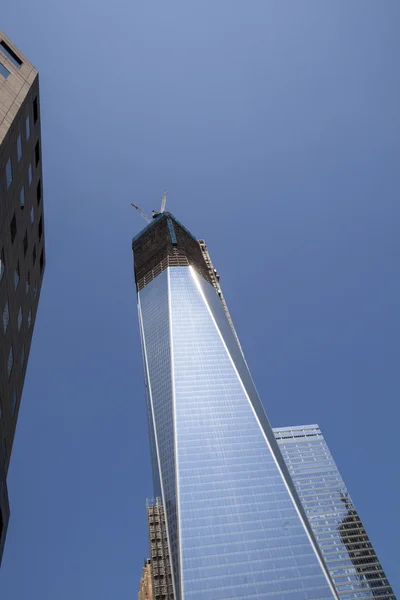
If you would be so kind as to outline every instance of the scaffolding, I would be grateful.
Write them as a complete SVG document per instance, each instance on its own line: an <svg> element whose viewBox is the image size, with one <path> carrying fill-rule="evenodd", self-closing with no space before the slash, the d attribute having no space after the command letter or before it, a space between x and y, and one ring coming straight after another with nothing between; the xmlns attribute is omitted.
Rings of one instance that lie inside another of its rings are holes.
<svg viewBox="0 0 400 600"><path fill-rule="evenodd" d="M161 500L158 498L154 500L147 500L146 504L148 521L152 583L154 600L174 600L172 576L165 519L164 510Z"/></svg>

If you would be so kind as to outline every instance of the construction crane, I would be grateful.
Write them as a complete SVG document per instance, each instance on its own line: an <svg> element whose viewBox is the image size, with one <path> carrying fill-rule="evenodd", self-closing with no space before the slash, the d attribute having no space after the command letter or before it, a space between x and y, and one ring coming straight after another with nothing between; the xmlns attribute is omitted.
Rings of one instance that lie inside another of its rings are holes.
<svg viewBox="0 0 400 600"><path fill-rule="evenodd" d="M139 207L133 203L131 203L131 207L132 205L147 222L151 222L151 220L149 216Z"/></svg>
<svg viewBox="0 0 400 600"><path fill-rule="evenodd" d="M165 191L162 197L161 202L161 206L160 213L163 213L165 211L167 195L167 191Z"/></svg>
<svg viewBox="0 0 400 600"><path fill-rule="evenodd" d="M160 211L153 209L152 213L152 217L153 219L157 217L162 213L165 211L167 195L167 191L165 191L162 197L161 202L161 206ZM149 224L151 221L151 219L140 207L133 203L131 203L131 207L132 205L141 215Z"/></svg>

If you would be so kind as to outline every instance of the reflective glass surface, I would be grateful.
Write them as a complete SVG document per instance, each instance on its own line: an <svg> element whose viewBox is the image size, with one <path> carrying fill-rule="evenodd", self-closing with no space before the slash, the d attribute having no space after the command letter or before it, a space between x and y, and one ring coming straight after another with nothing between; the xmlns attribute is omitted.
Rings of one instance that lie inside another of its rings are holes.
<svg viewBox="0 0 400 600"><path fill-rule="evenodd" d="M317 425L273 429L316 538L322 552L340 598L344 600L361 599L369 599L396 600L383 570L325 441Z"/></svg>
<svg viewBox="0 0 400 600"><path fill-rule="evenodd" d="M291 483L284 479L277 454L273 434L249 375L246 365L215 290L189 267L173 267L163 272L139 292L139 306L149 393L167 521L168 535L173 562L176 597L194 600L251 599L307 600L334 598L333 593L289 490Z"/></svg>
<svg viewBox="0 0 400 600"><path fill-rule="evenodd" d="M176 586L179 586L178 576L179 570L179 559L177 524L176 488L175 451L172 384L168 281L168 272L164 271L139 293L139 317L141 328L147 393L148 399L148 410L153 466L153 479L157 488L160 482L160 489L155 489L155 495L162 494L169 536L170 549Z"/></svg>

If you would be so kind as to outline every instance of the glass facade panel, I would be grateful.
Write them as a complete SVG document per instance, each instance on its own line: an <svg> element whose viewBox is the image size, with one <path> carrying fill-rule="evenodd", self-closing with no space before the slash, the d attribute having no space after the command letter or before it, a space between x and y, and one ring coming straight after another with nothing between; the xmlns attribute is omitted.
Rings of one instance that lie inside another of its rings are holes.
<svg viewBox="0 0 400 600"><path fill-rule="evenodd" d="M169 535L170 554L173 565L173 571L176 576L175 589L178 589L179 583L177 576L179 569L178 535L177 526L176 483L173 404L172 391L168 285L168 272L164 271L139 293L139 316L141 328L145 369L145 378L146 394L148 401L148 410L155 490L156 496L162 496Z"/></svg>
<svg viewBox="0 0 400 600"><path fill-rule="evenodd" d="M301 515L296 496L291 493L292 484L242 355L215 289L191 268L178 266L164 270L139 292L139 315L143 346L147 395L150 406L149 419L153 450L153 469L157 470L166 514L168 536L175 586L175 598L223 600L228 598L289 600L326 599L335 597Z"/></svg>
<svg viewBox="0 0 400 600"><path fill-rule="evenodd" d="M392 590L380 564L327 445L317 425L299 427L290 427L273 430L314 533L322 552L338 593L341 600L366 599L396 600Z"/></svg>

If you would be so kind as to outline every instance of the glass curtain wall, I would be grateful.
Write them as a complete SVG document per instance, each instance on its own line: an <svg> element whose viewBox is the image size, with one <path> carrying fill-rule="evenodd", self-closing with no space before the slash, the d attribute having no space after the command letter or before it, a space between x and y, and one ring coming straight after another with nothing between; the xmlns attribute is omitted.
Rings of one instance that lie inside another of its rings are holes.
<svg viewBox="0 0 400 600"><path fill-rule="evenodd" d="M327 445L317 425L273 429L275 435L320 548L322 552L339 596L341 600L366 599L396 600L388 581L352 501Z"/></svg>
<svg viewBox="0 0 400 600"><path fill-rule="evenodd" d="M313 537L239 347L215 289L192 267L177 266L164 270L138 292L139 316L142 340L155 485L164 505L176 600L231 599L328 600L336 597Z"/></svg>

